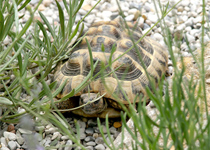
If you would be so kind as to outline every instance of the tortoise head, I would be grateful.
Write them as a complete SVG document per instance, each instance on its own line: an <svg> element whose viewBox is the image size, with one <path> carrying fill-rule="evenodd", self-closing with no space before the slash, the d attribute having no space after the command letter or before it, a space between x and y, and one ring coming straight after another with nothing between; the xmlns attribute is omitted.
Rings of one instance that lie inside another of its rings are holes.
<svg viewBox="0 0 210 150"><path fill-rule="evenodd" d="M98 95L95 93L84 93L86 94L82 94L80 97L79 104L80 106L85 104L84 108L83 106L82 109L85 114L94 114L101 113L105 108L106 110L107 105L106 101L102 98L99 99L99 100L92 102L91 101L95 99L97 99Z"/></svg>

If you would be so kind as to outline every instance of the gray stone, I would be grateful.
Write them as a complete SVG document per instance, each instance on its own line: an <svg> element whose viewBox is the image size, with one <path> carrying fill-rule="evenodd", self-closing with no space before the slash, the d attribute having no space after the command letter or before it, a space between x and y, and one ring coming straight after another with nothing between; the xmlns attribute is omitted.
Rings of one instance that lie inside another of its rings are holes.
<svg viewBox="0 0 210 150"><path fill-rule="evenodd" d="M146 28L150 28L150 26L146 23L144 23L143 26L143 30L148 29Z"/></svg>
<svg viewBox="0 0 210 150"><path fill-rule="evenodd" d="M74 143L70 140L69 139L66 143L66 148L65 146L64 150L71 150L72 148L72 144Z"/></svg>
<svg viewBox="0 0 210 150"><path fill-rule="evenodd" d="M23 143L24 145L25 139L23 137L19 136L17 136L17 140L18 144L22 145Z"/></svg>
<svg viewBox="0 0 210 150"><path fill-rule="evenodd" d="M109 128L110 133L113 134L118 131L116 129L115 127L110 127L112 128Z"/></svg>
<svg viewBox="0 0 210 150"><path fill-rule="evenodd" d="M88 119L87 125L88 123L88 127L92 127L97 125L97 121L92 119L90 119L89 121Z"/></svg>
<svg viewBox="0 0 210 150"><path fill-rule="evenodd" d="M18 131L22 134L32 134L32 131L25 129L19 128Z"/></svg>
<svg viewBox="0 0 210 150"><path fill-rule="evenodd" d="M129 6L130 9L135 8L139 10L141 9L142 5L141 3L137 3L131 2Z"/></svg>
<svg viewBox="0 0 210 150"><path fill-rule="evenodd" d="M95 18L95 15L89 15L83 20L90 24L92 24Z"/></svg>
<svg viewBox="0 0 210 150"><path fill-rule="evenodd" d="M89 146L95 146L97 144L95 142L91 141L89 142L87 142L86 145Z"/></svg>
<svg viewBox="0 0 210 150"><path fill-rule="evenodd" d="M105 150L105 146L102 144L98 144L99 145L95 146L95 149L98 150Z"/></svg>
<svg viewBox="0 0 210 150"><path fill-rule="evenodd" d="M87 128L86 130L85 128L85 133L88 135L93 135L94 132L93 128Z"/></svg>
<svg viewBox="0 0 210 150"><path fill-rule="evenodd" d="M105 135L107 133L107 129L105 125L102 125L102 130Z"/></svg>
<svg viewBox="0 0 210 150"><path fill-rule="evenodd" d="M30 3L30 4L34 5L38 3L40 1L38 0L31 0Z"/></svg>
<svg viewBox="0 0 210 150"><path fill-rule="evenodd" d="M15 150L17 147L17 145L15 141L9 141L8 144L8 148L9 146L10 150Z"/></svg>
<svg viewBox="0 0 210 150"><path fill-rule="evenodd" d="M86 134L83 132L81 133L80 134L80 138L81 140L86 138Z"/></svg>
<svg viewBox="0 0 210 150"><path fill-rule="evenodd" d="M61 136L61 139L64 140L68 140L70 138L67 136Z"/></svg>
<svg viewBox="0 0 210 150"><path fill-rule="evenodd" d="M104 141L102 137L97 137L99 138L96 138L95 142L98 144L104 144Z"/></svg>
<svg viewBox="0 0 210 150"><path fill-rule="evenodd" d="M86 150L93 150L94 149L93 146L88 146L84 148L86 148Z"/></svg>
<svg viewBox="0 0 210 150"><path fill-rule="evenodd" d="M78 120L77 123L79 124L80 128L84 128L85 130L86 126L86 123L80 120Z"/></svg>

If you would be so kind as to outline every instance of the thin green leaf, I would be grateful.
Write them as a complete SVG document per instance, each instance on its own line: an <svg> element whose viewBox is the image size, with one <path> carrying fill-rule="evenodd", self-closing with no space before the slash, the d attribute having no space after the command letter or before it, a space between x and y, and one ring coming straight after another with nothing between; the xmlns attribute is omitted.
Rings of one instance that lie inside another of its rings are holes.
<svg viewBox="0 0 210 150"><path fill-rule="evenodd" d="M12 14L8 16L6 20L6 24L5 22L2 38L2 40L5 39L5 38L10 30L12 25L14 21L14 16L15 18L14 14ZM0 62L0 64L1 64L1 63Z"/></svg>
<svg viewBox="0 0 210 150"><path fill-rule="evenodd" d="M0 42L2 39L4 27L4 17L0 9Z"/></svg>
<svg viewBox="0 0 210 150"><path fill-rule="evenodd" d="M46 17L44 16L42 12L39 11L39 13L42 19L48 28L49 31L54 39L56 39L56 37L55 33L50 24Z"/></svg>
<svg viewBox="0 0 210 150"><path fill-rule="evenodd" d="M28 36L19 48L18 50L12 58L5 64L4 65L1 69L0 67L0 72L1 72L14 60L20 53L25 45L25 44L28 39Z"/></svg>
<svg viewBox="0 0 210 150"><path fill-rule="evenodd" d="M64 15L63 10L57 0L56 0L57 8L58 6L59 16L60 22L61 32L63 40L64 42L65 38L65 28L64 19Z"/></svg>
<svg viewBox="0 0 210 150"><path fill-rule="evenodd" d="M26 0L18 10L19 11L25 8L26 6L31 0Z"/></svg>
<svg viewBox="0 0 210 150"><path fill-rule="evenodd" d="M81 0L79 4L74 12L73 17L75 16L80 9L84 1L85 0Z"/></svg>

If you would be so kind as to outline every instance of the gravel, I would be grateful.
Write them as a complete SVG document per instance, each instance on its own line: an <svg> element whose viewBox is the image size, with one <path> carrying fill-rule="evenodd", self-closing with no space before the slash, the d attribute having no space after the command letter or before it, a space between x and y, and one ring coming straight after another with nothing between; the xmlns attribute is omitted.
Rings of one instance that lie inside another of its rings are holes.
<svg viewBox="0 0 210 150"><path fill-rule="evenodd" d="M33 126L33 129L24 128L20 127L21 123L15 125L15 133L6 131L9 124L5 124L5 127L0 127L4 130L0 130L0 138L1 150L7 150L9 149L14 150L18 148L29 148L35 144L37 148L42 149L45 147L54 145L56 149L63 149L60 147L65 146L64 150L68 150L75 149L73 141L69 139L69 137L60 133L57 128L56 128L51 125L44 124ZM184 0L178 4L165 18L165 23L169 28L173 36L177 36L182 41L181 46L181 54L184 56L190 56L189 49L186 43L188 41L193 51L200 47L201 33L202 7L201 9L202 4L200 0L196 0L192 1L188 0ZM153 3L149 0L138 0L128 1L122 0L120 2L126 21L135 21L135 15L139 14L143 15L139 19L139 25L145 33L156 23L161 15L160 10L158 13L159 17L158 17ZM80 142L88 149L104 150L107 147L97 126L97 119L91 119L83 120L79 118L77 121L80 127ZM116 1L108 1L102 0L95 10L88 15L84 20L86 30L92 22L103 20L110 21L118 16L118 9ZM55 25L59 23L58 15L58 11L54 0L44 0L37 10L41 11L45 15L50 23ZM156 25L148 34L164 46L166 46L164 42L164 35L160 25ZM76 22L80 21L83 16L96 4L96 0L87 0L76 16ZM109 130L113 139L115 139L120 132L120 128L117 129L111 125L110 126ZM26 14L21 18L20 23L24 24L29 19L30 15L28 12L23 9L19 14ZM208 27L206 22L205 27L206 27L205 31L204 42L206 43L210 40ZM75 125L73 119L70 117L66 119L76 133ZM180 51L180 49L173 44L173 49L176 57ZM5 47L10 44L12 40L7 36L4 42ZM169 60L169 73L173 75L173 68L171 60ZM30 6L35 7L39 0L30 0ZM102 129L105 135L108 133L104 122L102 122ZM179 0L169 0L169 8L177 2ZM32 98L24 93L22 95L23 99L33 100ZM41 86L36 84L37 91L41 91ZM161 3L166 6L167 2L166 0L162 0ZM34 17L40 20L40 18L37 12ZM25 110L19 107L19 114ZM206 5L206 10L210 10L210 5ZM62 8L64 8L63 2L59 1ZM31 144L29 139L34 140ZM68 18L66 15L65 17L66 21ZM67 14L65 10L63 14ZM210 16L210 15L207 11L207 15Z"/></svg>

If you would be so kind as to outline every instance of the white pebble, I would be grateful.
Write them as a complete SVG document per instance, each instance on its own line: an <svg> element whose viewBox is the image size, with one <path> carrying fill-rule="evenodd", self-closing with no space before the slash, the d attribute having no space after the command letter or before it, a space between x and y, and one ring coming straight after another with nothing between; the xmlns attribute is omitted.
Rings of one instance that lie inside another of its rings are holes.
<svg viewBox="0 0 210 150"><path fill-rule="evenodd" d="M17 139L16 133L15 135L14 133L5 131L3 134L5 138L11 140L9 141L13 141Z"/></svg>
<svg viewBox="0 0 210 150"><path fill-rule="evenodd" d="M54 132L52 137L51 140L53 140L57 138L59 139L61 136L62 135L58 132Z"/></svg>
<svg viewBox="0 0 210 150"><path fill-rule="evenodd" d="M186 35L187 39L190 43L195 42L195 36L193 36L187 33Z"/></svg>
<svg viewBox="0 0 210 150"><path fill-rule="evenodd" d="M32 131L25 129L19 128L18 131L22 134L32 134Z"/></svg>
<svg viewBox="0 0 210 150"><path fill-rule="evenodd" d="M177 26L176 30L180 30L180 31L184 30L185 26L186 28L185 24L179 24L181 25Z"/></svg>
<svg viewBox="0 0 210 150"><path fill-rule="evenodd" d="M158 18L156 14L153 14L149 13L147 17L152 23L156 23L158 20Z"/></svg>
<svg viewBox="0 0 210 150"><path fill-rule="evenodd" d="M8 148L9 146L10 150L14 150L18 147L17 146L16 142L12 141L9 141L8 144Z"/></svg>
<svg viewBox="0 0 210 150"><path fill-rule="evenodd" d="M95 149L98 150L105 150L105 148L103 144L98 144L100 145L95 146Z"/></svg>
<svg viewBox="0 0 210 150"><path fill-rule="evenodd" d="M7 145L7 142L5 137L1 137L0 139L0 143L6 145Z"/></svg>
<svg viewBox="0 0 210 150"><path fill-rule="evenodd" d="M163 40L163 36L162 35L158 33L154 33L154 35L153 35L156 40L161 41Z"/></svg>
<svg viewBox="0 0 210 150"><path fill-rule="evenodd" d="M127 15L129 16L125 17L125 20L129 22L133 20L134 19L134 15Z"/></svg>
<svg viewBox="0 0 210 150"><path fill-rule="evenodd" d="M70 140L69 139L66 143L66 145L64 149L65 150L71 150L72 148L72 144L74 143Z"/></svg>
<svg viewBox="0 0 210 150"><path fill-rule="evenodd" d="M18 144L22 145L25 141L23 137L19 136L17 136L17 140Z"/></svg>

